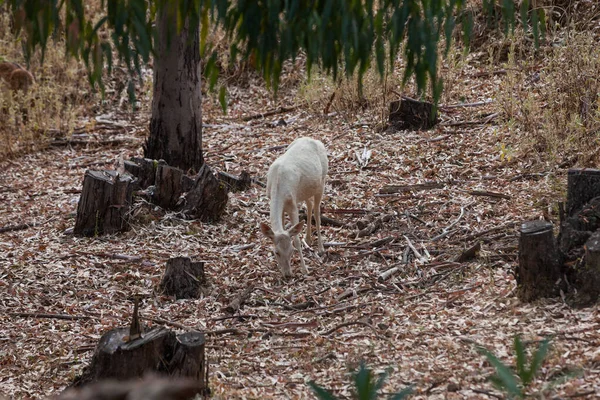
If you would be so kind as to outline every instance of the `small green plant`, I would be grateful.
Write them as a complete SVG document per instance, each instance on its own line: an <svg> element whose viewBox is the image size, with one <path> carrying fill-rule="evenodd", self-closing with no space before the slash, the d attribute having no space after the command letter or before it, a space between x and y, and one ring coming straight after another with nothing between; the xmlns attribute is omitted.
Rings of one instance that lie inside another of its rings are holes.
<svg viewBox="0 0 600 400"><path fill-rule="evenodd" d="M360 400L372 400L377 399L379 390L383 387L391 369L390 367L384 372L379 374L377 378L374 375L373 371L367 367L361 362L358 372L353 374L354 390L353 398ZM308 383L318 399L325 400L336 400L337 398L330 392L316 384L313 380ZM392 400L400 400L412 393L412 387L408 387L388 397Z"/></svg>
<svg viewBox="0 0 600 400"><path fill-rule="evenodd" d="M490 363L496 369L496 373L490 378L495 387L507 394L508 398L524 398L528 387L533 381L543 362L546 357L549 347L549 339L543 340L534 352L528 366L527 363L527 356L525 352L524 345L519 336L517 334L514 339L514 349L516 357L516 371L514 371L508 366L503 363L493 354L485 348L479 348L478 351L485 356Z"/></svg>

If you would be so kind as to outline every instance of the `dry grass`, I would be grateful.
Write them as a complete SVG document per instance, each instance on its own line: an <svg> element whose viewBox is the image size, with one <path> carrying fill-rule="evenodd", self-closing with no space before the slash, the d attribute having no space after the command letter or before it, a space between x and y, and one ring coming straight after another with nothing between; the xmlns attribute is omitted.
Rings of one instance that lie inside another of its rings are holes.
<svg viewBox="0 0 600 400"><path fill-rule="evenodd" d="M496 93L496 98L506 118L506 128L510 131L520 130L524 132L522 147L525 153L532 151L542 160L554 165L563 163L576 164L585 167L597 165L598 159L597 151L600 127L600 104L597 97L600 92L600 51L592 33L577 33L573 32L555 41L544 60L517 60L510 54L506 67L506 77Z"/></svg>
<svg viewBox="0 0 600 400"><path fill-rule="evenodd" d="M90 89L83 63L72 60L66 60L64 43L57 41L51 43L45 55L44 65L40 63L41 56L39 52L32 57L31 63L27 66L21 52L21 37L15 38L10 30L10 19L8 13L4 12L0 14L0 55L5 61L16 62L27 68L35 78L35 82L27 93L18 92L14 93L4 86L0 91L0 119L7 122L0 126L0 157L15 157L23 153L43 149L52 135L68 136L76 124L81 122L84 117L98 111L100 96Z"/></svg>

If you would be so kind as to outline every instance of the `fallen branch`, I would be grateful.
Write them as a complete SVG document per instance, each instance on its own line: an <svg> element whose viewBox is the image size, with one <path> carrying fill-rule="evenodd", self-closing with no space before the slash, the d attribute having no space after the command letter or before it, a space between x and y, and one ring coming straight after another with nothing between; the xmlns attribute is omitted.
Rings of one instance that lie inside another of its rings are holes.
<svg viewBox="0 0 600 400"><path fill-rule="evenodd" d="M488 395L487 396L493 397L500 400L504 400L504 397L500 395L495 394L486 390L480 389L470 389L475 393Z"/></svg>
<svg viewBox="0 0 600 400"><path fill-rule="evenodd" d="M360 252L356 254L349 257L349 259L353 259L352 260L370 255L374 254L378 254L379 255L383 258L383 256L381 256L380 251L386 249L386 247L380 247L369 251Z"/></svg>
<svg viewBox="0 0 600 400"><path fill-rule="evenodd" d="M432 238L430 241L434 242L452 233L452 228L461 220L464 215L465 208L461 206L461 211L459 217L453 222L450 225L443 229L442 233Z"/></svg>
<svg viewBox="0 0 600 400"><path fill-rule="evenodd" d="M481 77L486 77L492 75L505 75L507 74L507 70L505 69L499 69L501 70L488 71L484 71L478 72L474 74L474 77L478 78Z"/></svg>
<svg viewBox="0 0 600 400"><path fill-rule="evenodd" d="M365 221L361 221L357 222L357 226L358 226L360 230L357 234L356 238L364 237L373 233L382 227L384 222L389 222L395 215L389 214L382 217L378 218L371 222L366 223L362 229L361 227Z"/></svg>
<svg viewBox="0 0 600 400"><path fill-rule="evenodd" d="M379 248L388 244L389 244L395 240L395 236L389 236L384 238L368 243L357 246L359 248Z"/></svg>
<svg viewBox="0 0 600 400"><path fill-rule="evenodd" d="M375 334L378 338L380 336L373 325L363 321L349 321L351 322L346 322L342 323L327 331L321 334L321 335L326 336L328 336L341 328L350 326L357 325L365 326L371 329Z"/></svg>
<svg viewBox="0 0 600 400"><path fill-rule="evenodd" d="M237 315L231 315L214 318L210 319L214 322L223 321L223 320L232 319L239 319L241 322L245 319L258 318L258 315L253 314L249 314L241 315L243 314L239 314Z"/></svg>
<svg viewBox="0 0 600 400"><path fill-rule="evenodd" d="M368 212L367 210L361 209L322 209L323 214L324 213L341 214L367 214Z"/></svg>
<svg viewBox="0 0 600 400"><path fill-rule="evenodd" d="M0 233L10 232L15 231L24 230L29 228L38 226L40 224L32 223L23 223L23 224L4 226L6 227L0 227Z"/></svg>
<svg viewBox="0 0 600 400"><path fill-rule="evenodd" d="M399 270L400 270L400 267L394 267L392 268L387 270L381 273L378 277L378 281L381 282L382 282L388 279L388 278Z"/></svg>
<svg viewBox="0 0 600 400"><path fill-rule="evenodd" d="M336 301L340 301L346 298L351 297L357 296L359 294L367 292L371 290L371 288L369 287L364 287L362 288L356 289L350 288L352 289L348 289L339 296L337 297Z"/></svg>
<svg viewBox="0 0 600 400"><path fill-rule="evenodd" d="M456 244L460 243L464 241L469 241L487 234L503 230L509 228L510 228L517 224L517 222L510 222L503 225L497 226L478 232L469 235L461 239L452 242L449 244Z"/></svg>
<svg viewBox="0 0 600 400"><path fill-rule="evenodd" d="M248 298L254 289L254 285L251 285L245 289L242 293L234 298L229 304L229 305L224 308L223 311L228 313L233 314L238 311Z"/></svg>
<svg viewBox="0 0 600 400"><path fill-rule="evenodd" d="M342 227L346 226L346 223L327 217L321 214L321 224L327 226ZM307 220L306 210L300 210L299 215L300 220L308 221ZM314 223L314 217L312 220L313 220Z"/></svg>
<svg viewBox="0 0 600 400"><path fill-rule="evenodd" d="M492 99L488 99L486 100L477 102L469 103L462 103L447 105L441 105L440 104L439 109L451 109L455 108L472 107L476 107L486 105L492 103L493 101Z"/></svg>
<svg viewBox="0 0 600 400"><path fill-rule="evenodd" d="M277 322L261 322L261 326L262 325L269 328L275 328L279 329L284 328L296 328L317 327L318 325L316 320L312 320L312 321L301 323L303 322L283 322L285 323Z"/></svg>
<svg viewBox="0 0 600 400"><path fill-rule="evenodd" d="M477 243L464 251L458 256L456 257L455 262L464 262L469 260L475 258L478 252L480 251L481 247L481 242L478 241Z"/></svg>
<svg viewBox="0 0 600 400"><path fill-rule="evenodd" d="M507 181L512 182L522 179L533 178L538 178L546 176L550 173L546 172L542 172L544 173L521 173L516 175L512 177Z"/></svg>
<svg viewBox="0 0 600 400"><path fill-rule="evenodd" d="M279 114L293 111L297 109L297 105L293 107L280 107L279 109L275 110L268 111L264 113L261 113L248 116L242 118L243 121L249 121L263 118Z"/></svg>
<svg viewBox="0 0 600 400"><path fill-rule="evenodd" d="M329 111L335 97L336 96L337 88L333 91L323 111L324 116L325 115L329 114Z"/></svg>
<svg viewBox="0 0 600 400"><path fill-rule="evenodd" d="M302 303L294 304L274 303L273 304L281 307L287 310L294 311L300 310L304 310L314 306L315 302L311 301L307 301Z"/></svg>
<svg viewBox="0 0 600 400"><path fill-rule="evenodd" d="M100 257L110 258L115 259L129 261L133 262L137 262L142 260L142 256L132 256L124 254L112 253L91 253L94 255Z"/></svg>
<svg viewBox="0 0 600 400"><path fill-rule="evenodd" d="M466 192L470 194L477 196L483 196L499 198L507 199L511 199L512 198L508 195L500 193L487 191L472 190Z"/></svg>
<svg viewBox="0 0 600 400"><path fill-rule="evenodd" d="M50 319L71 320L85 320L95 318L90 316L82 316L63 314L39 313L28 313L22 312L24 313L9 313L10 316L28 318L37 318Z"/></svg>
<svg viewBox="0 0 600 400"><path fill-rule="evenodd" d="M390 194L401 193L411 191L415 191L435 189L440 189L444 187L444 183L434 182L427 182L427 183L407 185L388 185L384 186L380 189L379 194Z"/></svg>
<svg viewBox="0 0 600 400"><path fill-rule="evenodd" d="M427 259L423 256L420 253L412 243L408 237L404 235L405 240L406 240L409 247L413 252L420 262L424 263L428 262L427 261Z"/></svg>
<svg viewBox="0 0 600 400"><path fill-rule="evenodd" d="M478 288L482 286L482 284L478 284L471 287L466 288L455 291L444 293L448 296L448 300L444 303L444 307L448 307L447 306L452 303L467 292L474 289ZM451 297L449 296L452 295Z"/></svg>
<svg viewBox="0 0 600 400"><path fill-rule="evenodd" d="M69 139L55 139L48 144L51 146L57 147L68 146L79 146L96 145L100 146L109 145L118 145L126 143L132 143L140 140L139 138L133 137L125 137L121 138L117 138L98 140L91 140Z"/></svg>
<svg viewBox="0 0 600 400"><path fill-rule="evenodd" d="M449 127L464 126L473 125L484 125L489 123L497 117L499 116L499 113L494 113L487 116L487 117L480 120L472 121L462 121L445 123L441 123L439 124L440 126Z"/></svg>
<svg viewBox="0 0 600 400"><path fill-rule="evenodd" d="M188 331L192 331L195 330L195 329L176 322L171 321L160 318L152 317L146 317L140 316L140 320L141 319L154 322L158 324L170 326Z"/></svg>

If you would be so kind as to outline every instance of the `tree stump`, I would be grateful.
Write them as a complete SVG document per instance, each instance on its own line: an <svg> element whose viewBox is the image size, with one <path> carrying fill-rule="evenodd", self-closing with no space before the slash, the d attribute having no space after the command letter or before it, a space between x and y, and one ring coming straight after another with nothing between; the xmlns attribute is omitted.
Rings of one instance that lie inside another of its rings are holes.
<svg viewBox="0 0 600 400"><path fill-rule="evenodd" d="M120 175L115 171L95 171L87 170L84 177L82 193L78 204L76 220L73 234L87 236L93 236L121 232L128 229L129 208L132 202L133 180L129 175Z"/></svg>
<svg viewBox="0 0 600 400"><path fill-rule="evenodd" d="M238 192L248 190L251 186L251 179L250 174L246 171L242 171L239 177L219 170L218 175L219 180L224 183L228 186L229 191L234 192Z"/></svg>
<svg viewBox="0 0 600 400"><path fill-rule="evenodd" d="M156 178L155 203L165 209L174 209L177 207L180 197L183 193L182 182L182 178L184 174L182 170L177 168L166 165L158 165L157 169Z"/></svg>
<svg viewBox="0 0 600 400"><path fill-rule="evenodd" d="M600 197L595 197L585 204L572 215L566 218L562 221L558 238L559 247L562 254L566 257L567 261L573 261L581 258L584 254L584 245L595 231L600 230Z"/></svg>
<svg viewBox="0 0 600 400"><path fill-rule="evenodd" d="M205 353L205 336L199 332L190 332L178 335L163 327L149 330L140 338L127 342L129 328L117 328L109 331L102 336L97 346L91 362L84 370L83 374L74 380L72 387L79 387L92 383L112 379L120 381L143 377L151 373L179 378L187 377L192 379L196 383L190 386L189 381L186 387L196 389L196 393L208 393L208 380ZM129 385L112 385L112 389L125 388ZM165 390L177 389L166 385Z"/></svg>
<svg viewBox="0 0 600 400"><path fill-rule="evenodd" d="M204 222L215 222L220 218L225 209L228 199L228 191L227 186L219 181L208 166L204 164L197 175L194 177L195 181L194 185L187 194L181 211L186 217L200 220Z"/></svg>
<svg viewBox="0 0 600 400"><path fill-rule="evenodd" d="M139 189L146 189L147 187L155 184L156 171L158 166L158 161L145 158L135 157L130 160L125 161L124 164L125 170L133 176L137 178L136 183Z"/></svg>
<svg viewBox="0 0 600 400"><path fill-rule="evenodd" d="M573 300L573 304L579 306L585 306L593 304L598 300L600 293L600 231L597 231L589 238L584 247L585 251L584 261L577 267L577 274L576 283L578 290Z"/></svg>
<svg viewBox="0 0 600 400"><path fill-rule="evenodd" d="M205 359L205 338L203 334L199 332L187 332L177 336L174 349L173 354L168 366L168 375L175 377L189 377L194 378L199 381L208 381L206 364Z"/></svg>
<svg viewBox="0 0 600 400"><path fill-rule="evenodd" d="M567 216L571 216L580 209L593 198L600 196L600 170L596 169L571 169L568 171L567 194L567 202L566 206Z"/></svg>
<svg viewBox="0 0 600 400"><path fill-rule="evenodd" d="M142 400L173 400L194 399L196 395L206 395L208 391L203 379L202 381L186 378L181 378L177 379L148 375L142 380L137 379L126 381L107 380L87 385L82 388L72 388L67 390L56 397L52 397L56 400L112 400L135 399Z"/></svg>
<svg viewBox="0 0 600 400"><path fill-rule="evenodd" d="M165 273L159 287L160 291L168 295L173 296L177 299L197 298L201 294L203 286L206 286L206 279L204 271L204 262L193 262L187 257L172 258L167 261Z"/></svg>
<svg viewBox="0 0 600 400"><path fill-rule="evenodd" d="M414 130L429 129L436 125L439 120L435 111L432 103L420 101L403 96L400 100L394 101L390 103L389 122L396 130L405 130L409 129Z"/></svg>
<svg viewBox="0 0 600 400"><path fill-rule="evenodd" d="M530 221L522 224L520 231L519 246L519 264L516 271L517 295L520 300L528 302L543 297L553 297L559 294L560 287L556 284L561 277L559 256L555 246L552 223L544 221Z"/></svg>
<svg viewBox="0 0 600 400"><path fill-rule="evenodd" d="M143 337L131 341L127 341L130 332L128 328L115 328L105 333L101 338L97 346L90 365L84 371L82 375L75 380L72 386L81 386L85 384L111 378L121 380L142 377L146 371L165 371L163 360L165 356L171 353L175 340L175 333L163 327L153 329L145 333Z"/></svg>

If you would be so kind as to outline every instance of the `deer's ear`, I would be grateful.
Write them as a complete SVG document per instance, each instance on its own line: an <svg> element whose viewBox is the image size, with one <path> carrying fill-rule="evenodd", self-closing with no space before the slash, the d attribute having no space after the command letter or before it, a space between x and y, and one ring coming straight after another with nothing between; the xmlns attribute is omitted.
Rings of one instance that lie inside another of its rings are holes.
<svg viewBox="0 0 600 400"><path fill-rule="evenodd" d="M260 231L266 236L272 240L274 240L274 234L270 226L263 222L260 225Z"/></svg>
<svg viewBox="0 0 600 400"><path fill-rule="evenodd" d="M289 233L290 237L293 237L299 234L302 230L304 225L304 221L301 221L299 222L288 230L288 235Z"/></svg>

